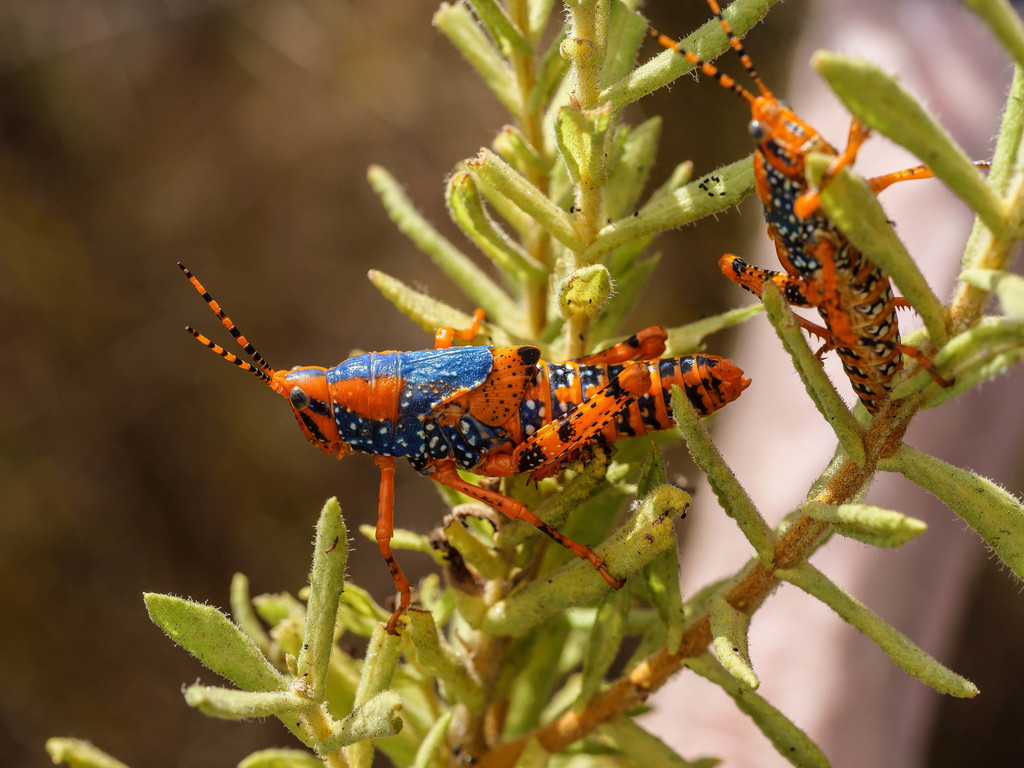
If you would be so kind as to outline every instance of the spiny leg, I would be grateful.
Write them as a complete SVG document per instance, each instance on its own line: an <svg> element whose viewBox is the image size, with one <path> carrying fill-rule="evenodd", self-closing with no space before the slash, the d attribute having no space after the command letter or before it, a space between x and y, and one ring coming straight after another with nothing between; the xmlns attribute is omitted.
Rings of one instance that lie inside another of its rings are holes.
<svg viewBox="0 0 1024 768"><path fill-rule="evenodd" d="M914 347L900 343L892 343L897 352L910 357L917 361L919 365L926 370L931 377L936 383L945 388L952 386L955 383L953 379L945 379L938 371L930 357L920 350Z"/></svg>
<svg viewBox="0 0 1024 768"><path fill-rule="evenodd" d="M393 536L394 486L395 460L390 456L375 456L374 459L381 475L379 491L377 520L375 537L380 551L386 562L399 596L399 604L389 620L386 629L389 634L397 634L397 625L400 618L411 604L411 585L394 556L391 549L390 542Z"/></svg>
<svg viewBox="0 0 1024 768"><path fill-rule="evenodd" d="M630 361L645 361L657 359L664 354L666 347L667 334L663 326L652 326L633 335L621 342L601 351L576 359L575 363L587 365L603 365L618 364Z"/></svg>
<svg viewBox="0 0 1024 768"><path fill-rule="evenodd" d="M804 281L786 273L758 268L731 254L724 254L719 261L719 266L724 275L736 284L758 297L762 297L765 284L771 282L777 286L788 303L795 306L810 308L817 306L818 302L812 298L810 286ZM832 332L797 315L796 320L807 332L822 339L826 343L816 352L819 359L824 352L834 347Z"/></svg>
<svg viewBox="0 0 1024 768"><path fill-rule="evenodd" d="M480 328L485 316L484 309L477 309L474 313L469 327L464 329L456 329L452 327L446 327L438 328L435 333L435 349L450 348L456 340L463 341L472 341L479 332Z"/></svg>
<svg viewBox="0 0 1024 768"><path fill-rule="evenodd" d="M439 462L430 475L435 481L477 500L487 504L508 517L529 523L580 558L588 561L594 566L609 585L616 589L621 588L625 580L612 576L605 564L604 559L589 548L567 537L545 523L520 502L493 491L488 490L467 482L459 476L452 461Z"/></svg>

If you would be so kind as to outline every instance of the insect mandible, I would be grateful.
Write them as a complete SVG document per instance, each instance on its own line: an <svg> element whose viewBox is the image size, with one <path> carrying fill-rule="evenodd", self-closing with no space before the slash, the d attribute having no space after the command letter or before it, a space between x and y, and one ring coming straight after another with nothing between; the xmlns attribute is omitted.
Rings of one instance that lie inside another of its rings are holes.
<svg viewBox="0 0 1024 768"><path fill-rule="evenodd" d="M388 623L387 630L395 634L401 616L411 604L411 586L392 552L395 458L404 457L424 476L488 505L511 518L527 521L576 555L590 562L611 587L620 588L625 579L611 574L600 555L544 523L519 501L461 479L459 469L490 478L528 472L534 480L555 474L595 444L673 427L669 398L672 385L680 385L699 414L706 415L736 399L751 382L731 360L708 355L659 358L665 351L666 332L660 327L649 328L608 349L571 362L545 364L536 345L452 347L455 340L470 341L477 335L484 314L478 310L469 329L441 328L435 335L435 349L408 352L386 351L354 356L331 368L308 366L279 371L270 366L188 269L178 265L250 360L240 359L189 326L187 330L205 347L258 378L287 400L307 441L338 459L353 452L371 453L380 472L376 539L399 594L399 603Z"/></svg>
<svg viewBox="0 0 1024 768"><path fill-rule="evenodd" d="M853 117L845 150L839 152L787 105L775 97L760 78L740 39L736 36L716 0L706 0L757 90L756 94L653 28L649 33L663 46L678 52L703 73L747 101L751 110L750 135L755 142L754 167L756 189L763 207L768 235L774 244L783 272L760 269L729 253L721 257L718 264L726 277L760 298L766 283L774 283L791 305L817 309L825 327L798 317L801 327L825 341L817 356L835 348L855 393L868 411L874 414L891 393L893 377L903 368L902 354L916 359L941 387L953 384L939 374L929 357L915 347L901 343L896 310L909 305L903 298L894 296L888 274L859 251L820 207L820 192L845 167L852 165L870 130ZM932 172L925 164L865 180L875 194L897 182L932 177ZM806 179L805 160L812 151L834 157L817 188L812 188Z"/></svg>

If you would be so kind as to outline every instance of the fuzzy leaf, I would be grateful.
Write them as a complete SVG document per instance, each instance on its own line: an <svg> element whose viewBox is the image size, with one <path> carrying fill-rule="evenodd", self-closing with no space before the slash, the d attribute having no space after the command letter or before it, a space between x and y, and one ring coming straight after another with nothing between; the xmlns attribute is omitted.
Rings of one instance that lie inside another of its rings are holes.
<svg viewBox="0 0 1024 768"><path fill-rule="evenodd" d="M604 723L599 731L611 740L620 751L642 768L713 768L722 761L715 758L705 758L694 761L685 760L660 739L640 726L631 717L619 717Z"/></svg>
<svg viewBox="0 0 1024 768"><path fill-rule="evenodd" d="M1024 577L1024 506L1021 501L993 482L974 473L951 465L937 458L903 445L889 458L882 460L879 465L885 471L897 472L934 495L965 521L1019 578Z"/></svg>
<svg viewBox="0 0 1024 768"><path fill-rule="evenodd" d="M913 96L892 77L873 64L832 53L820 51L813 56L812 63L851 112L867 125L907 149L924 163L976 212L993 232L1000 233L1005 229L1005 217L1002 203L966 154Z"/></svg>
<svg viewBox="0 0 1024 768"><path fill-rule="evenodd" d="M642 65L632 70L621 79L607 87L600 95L599 102L611 102L615 110L620 110L627 105L660 88L692 70L693 66L674 50L665 50ZM705 61L710 61L730 48L728 40L715 19L711 19L690 35L681 41L681 47L694 52ZM767 12L779 0L736 0L725 9L725 15L736 34L742 38Z"/></svg>
<svg viewBox="0 0 1024 768"><path fill-rule="evenodd" d="M206 715L223 719L244 720L273 716L285 717L302 713L316 707L317 703L311 699L297 695L290 691L242 691L219 687L192 685L185 690L186 703Z"/></svg>
<svg viewBox="0 0 1024 768"><path fill-rule="evenodd" d="M469 0L470 4L484 25L492 39L497 41L502 50L506 55L514 51L526 56L533 55L532 46L513 23L506 13L505 9L494 0Z"/></svg>
<svg viewBox="0 0 1024 768"><path fill-rule="evenodd" d="M231 681L244 690L251 691L286 690L288 682L262 654L254 641L214 607L167 595L144 593L144 600L151 619L175 642L197 658L209 669Z"/></svg>
<svg viewBox="0 0 1024 768"><path fill-rule="evenodd" d="M504 323L515 326L519 313L516 303L482 270L437 231L415 208L398 182L383 167L371 165L368 171L368 178L372 188L378 194L387 213L396 226L451 279L455 282L475 305L481 307L493 318L501 318Z"/></svg>
<svg viewBox="0 0 1024 768"><path fill-rule="evenodd" d="M863 441L864 430L853 416L831 382L808 345L797 321L779 289L772 283L766 283L762 297L768 316L786 350L793 360L794 366L814 404L835 432L844 451L860 466L866 461Z"/></svg>
<svg viewBox="0 0 1024 768"><path fill-rule="evenodd" d="M677 385L673 385L671 402L674 418L682 433L690 453L698 467L706 474L713 491L727 514L735 519L742 532L757 552L759 559L769 567L773 564L775 536L747 493L724 460L686 395Z"/></svg>
<svg viewBox="0 0 1024 768"><path fill-rule="evenodd" d="M396 278L376 270L369 270L368 277L375 287L404 314L426 331L433 333L437 328L452 327L457 329L469 327L472 321L471 317L447 305L411 288ZM498 346L507 346L511 344L509 337L500 328L488 322L484 322L477 338Z"/></svg>
<svg viewBox="0 0 1024 768"><path fill-rule="evenodd" d="M977 695L978 689L973 683L948 669L880 617L840 588L823 574L805 561L790 569L777 569L776 576L795 585L832 608L843 620L849 623L874 642L901 668L909 675L920 680L941 693L968 698Z"/></svg>
<svg viewBox="0 0 1024 768"><path fill-rule="evenodd" d="M961 274L961 280L989 292L994 292L999 299L1002 310L1009 317L1015 319L1024 319L1024 277L1001 270L981 269L966 269Z"/></svg>
<svg viewBox="0 0 1024 768"><path fill-rule="evenodd" d="M498 268L518 280L527 280L542 284L548 277L547 270L529 255L495 224L485 209L480 195L472 176L467 172L458 172L449 179L447 199L448 209L453 220L468 238L473 241Z"/></svg>
<svg viewBox="0 0 1024 768"><path fill-rule="evenodd" d="M634 65L638 51L646 34L647 22L639 13L618 0L612 0L609 5L609 17L606 52L600 75L600 87L604 88L629 74Z"/></svg>
<svg viewBox="0 0 1024 768"><path fill-rule="evenodd" d="M412 642L416 649L416 659L428 674L444 685L446 695L458 701L472 712L479 714L483 712L486 701L485 691L468 664L465 656L459 653L440 637L438 628L431 614L420 610L411 610L407 615L407 624Z"/></svg>
<svg viewBox="0 0 1024 768"><path fill-rule="evenodd" d="M740 684L753 692L760 684L751 664L748 647L748 637L750 618L748 614L736 609L722 597L717 597L710 602L710 622L715 652L721 664Z"/></svg>
<svg viewBox="0 0 1024 768"><path fill-rule="evenodd" d="M513 202L553 236L571 250L581 251L582 245L567 213L560 208L532 184L497 155L486 149L482 149L476 158L466 161L466 167L477 181L492 188Z"/></svg>
<svg viewBox="0 0 1024 768"><path fill-rule="evenodd" d="M482 628L486 634L519 636L551 615L568 607L587 604L607 591L609 586L589 562L576 559L541 579L524 584L488 609ZM690 497L680 489L663 485L639 503L631 518L595 550L603 559L611 573L625 576L634 573L664 550L675 546L672 518L684 514L690 503Z"/></svg>
<svg viewBox="0 0 1024 768"><path fill-rule="evenodd" d="M964 0L965 4L977 13L987 24L1006 50L1015 58L1018 66L1024 67L1024 26L1019 15L1007 0Z"/></svg>
<svg viewBox="0 0 1024 768"><path fill-rule="evenodd" d="M545 176L549 171L548 163L539 155L538 150L529 143L518 127L505 125L492 142L492 148L507 162L523 175L535 174L539 176Z"/></svg>
<svg viewBox="0 0 1024 768"><path fill-rule="evenodd" d="M128 766L105 753L88 742L79 739L55 737L47 739L45 746L47 752L54 764L62 764L76 768L128 768Z"/></svg>
<svg viewBox="0 0 1024 768"><path fill-rule="evenodd" d="M316 745L317 752L322 755L327 755L343 747L395 735L402 730L402 720L398 717L403 704L397 692L386 690L378 693L354 710L341 721L332 725L331 735Z"/></svg>
<svg viewBox="0 0 1024 768"><path fill-rule="evenodd" d="M933 408L971 388L1006 372L1013 366L1024 360L1024 319L983 318L978 325L953 338L933 359L935 366L955 379L951 387L933 388L921 405L923 409ZM893 397L906 397L922 389L932 381L924 370L894 389Z"/></svg>
<svg viewBox="0 0 1024 768"><path fill-rule="evenodd" d="M927 527L924 522L897 512L869 505L853 504L832 505L808 500L800 510L815 519L832 523L839 534L877 547L898 547L924 533Z"/></svg>
<svg viewBox="0 0 1024 768"><path fill-rule="evenodd" d="M691 223L705 216L733 207L754 190L752 159L748 157L721 168L672 192L656 195L635 214L629 214L601 228L596 241L583 252L583 260L588 263L596 261L623 245L641 237L646 237Z"/></svg>
<svg viewBox="0 0 1024 768"><path fill-rule="evenodd" d="M764 309L764 304L759 303L748 306L731 310L695 321L686 325L668 329L667 352L672 355L684 355L699 352L704 349L704 338L718 331L740 324L761 313Z"/></svg>
<svg viewBox="0 0 1024 768"><path fill-rule="evenodd" d="M624 636L627 617L632 601L629 589L621 589L607 594L598 608L596 620L588 637L587 651L584 657L580 688L575 705L577 711L583 708L600 688L608 671L615 660Z"/></svg>
<svg viewBox="0 0 1024 768"><path fill-rule="evenodd" d="M555 134L556 142L572 183L603 187L606 182L606 165L609 155L609 129L612 125L613 112L607 107L585 111L573 106L564 106L559 110L555 124Z"/></svg>
<svg viewBox="0 0 1024 768"><path fill-rule="evenodd" d="M308 752L299 750L274 748L255 752L246 757L239 763L237 768L323 768L323 761Z"/></svg>
<svg viewBox="0 0 1024 768"><path fill-rule="evenodd" d="M603 191L604 217L616 219L629 215L636 211L639 197L654 162L663 120L655 115L632 129L621 125L617 130L608 181Z"/></svg>
<svg viewBox="0 0 1024 768"><path fill-rule="evenodd" d="M704 654L685 660L685 665L701 676L718 685L731 696L739 709L749 716L782 756L794 765L809 768L827 768L831 765L825 756L803 731L759 695L743 686L708 654Z"/></svg>
<svg viewBox="0 0 1024 768"><path fill-rule="evenodd" d="M343 520L340 506L336 498L331 498L324 505L317 526L302 648L298 656L298 667L302 672L311 698L321 702L326 696L326 683L331 652L334 647L335 626L340 597L345 585L345 568L347 560L347 531Z"/></svg>
<svg viewBox="0 0 1024 768"><path fill-rule="evenodd" d="M514 78L506 62L481 29L476 20L464 4L450 5L444 2L433 17L433 24L444 34L479 75L509 113L518 117L521 112L521 103Z"/></svg>
<svg viewBox="0 0 1024 768"><path fill-rule="evenodd" d="M435 766L442 765L446 747L448 730L454 715L454 710L449 708L436 719L417 750L415 758L410 768L431 768Z"/></svg>
<svg viewBox="0 0 1024 768"><path fill-rule="evenodd" d="M264 629L255 613L250 596L248 579L243 573L235 573L232 578L230 590L230 601L232 617L239 627L253 640L264 655L268 655L271 647L271 639Z"/></svg>

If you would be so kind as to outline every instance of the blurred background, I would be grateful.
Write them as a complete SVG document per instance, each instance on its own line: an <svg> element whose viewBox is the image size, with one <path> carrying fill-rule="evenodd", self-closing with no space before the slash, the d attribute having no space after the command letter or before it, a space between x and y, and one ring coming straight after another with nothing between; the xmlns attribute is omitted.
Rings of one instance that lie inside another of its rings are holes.
<svg viewBox="0 0 1024 768"><path fill-rule="evenodd" d="M273 365L335 364L355 350L423 348L431 340L376 293L364 276L371 266L470 312L454 287L393 228L364 178L368 164L379 163L397 175L422 212L452 240L468 249L444 211L443 182L456 163L485 146L509 118L430 21L434 5L360 0L17 0L0 6L0 353L8 371L0 399L0 765L45 766L44 739L56 735L85 737L133 766L230 766L256 748L293 743L276 722L237 724L208 720L183 704L181 685L213 677L163 636L144 614L142 591L173 593L225 607L231 574L247 573L253 592L298 590L306 583L312 528L324 499L337 494L351 529L374 519L378 476L367 456L334 462L305 444L286 408L261 386L200 348L181 328L188 322L223 342L217 323L174 265L187 263ZM957 731L970 743L992 743L1006 698L1023 689L1016 639L1024 629L1019 590L948 513L938 513L960 542L954 605L943 626L941 658L978 683L984 693L976 702L946 704L934 693L915 730L921 764L949 765L929 734ZM653 324L678 325L751 300L720 277L715 262L722 251L761 248L751 260L770 267L757 202L747 201L741 210L658 239L665 260L623 332ZM693 158L699 174L750 151L744 106L715 85L685 78L626 116L631 123L657 113L666 119L654 186L682 159ZM785 83L791 56L805 70L806 51L795 46L810 4L788 1L751 34L749 47L769 83ZM978 157L988 156L1010 67L995 51L980 60L992 97L981 109L946 111L952 132ZM426 532L443 509L431 485L406 468L398 474L396 524ZM775 360L730 416L739 443L764 448L751 436L781 390L771 388ZM349 573L383 602L392 582L374 544L356 535ZM970 466L1020 492L1020 437L1003 423L998 455ZM707 8L696 3L660 3L646 9L656 27L682 36L707 18ZM426 561L406 553L401 560L412 577L423 574ZM846 112L830 102L840 126L827 134L842 142ZM1020 375L998 385L1011 401L1022 385ZM989 38L963 13L973 32L967 53ZM718 338L713 351L728 355L734 339ZM763 328L756 347L779 347ZM749 739L762 756L771 750L756 734ZM671 698L658 707L674 718ZM671 469L687 473L681 455ZM808 471L821 470L820 451Z"/></svg>

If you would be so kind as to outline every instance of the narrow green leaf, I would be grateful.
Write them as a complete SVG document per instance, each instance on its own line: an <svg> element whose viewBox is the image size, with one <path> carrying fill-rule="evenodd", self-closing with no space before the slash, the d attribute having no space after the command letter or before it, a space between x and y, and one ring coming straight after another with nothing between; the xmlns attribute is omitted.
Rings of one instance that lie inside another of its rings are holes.
<svg viewBox="0 0 1024 768"><path fill-rule="evenodd" d="M548 272L546 268L530 256L504 232L498 227L485 210L481 197L472 176L467 172L458 172L449 179L446 199L451 217L469 239L473 241L496 266L515 280L543 283L547 280Z"/></svg>
<svg viewBox="0 0 1024 768"><path fill-rule="evenodd" d="M537 149L529 143L519 128L509 125L504 125L492 142L492 147L500 156L520 173L524 175L531 173L544 177L550 170L549 163L542 158Z"/></svg>
<svg viewBox="0 0 1024 768"><path fill-rule="evenodd" d="M311 754L300 750L274 748L255 752L246 757L239 763L237 768L323 768L323 761Z"/></svg>
<svg viewBox="0 0 1024 768"><path fill-rule="evenodd" d="M561 46L565 39L567 32L567 28L564 24L559 33L554 37L542 56L536 72L536 82L527 99L526 108L526 114L538 114L551 101L555 93L566 84L566 74L569 68L569 63L561 54Z"/></svg>
<svg viewBox="0 0 1024 768"><path fill-rule="evenodd" d="M446 274L455 282L475 305L482 308L493 318L501 318L503 322L515 324L514 318L518 318L519 312L517 305L490 277L437 231L415 208L398 182L383 167L371 165L368 171L368 178L372 188L378 194L387 213L396 226Z"/></svg>
<svg viewBox="0 0 1024 768"><path fill-rule="evenodd" d="M372 742L364 739L373 738L372 735L349 740L353 730L360 737L364 732L364 726L374 733L379 733L378 726L395 727L395 733L402 723L396 719L397 709L392 698L393 692L388 692L398 664L402 638L387 633L385 625L378 623L375 627L366 651L362 672L356 692L353 715L379 695L388 694L377 703L383 705L382 710L374 708L367 711L371 716L368 721L361 720L350 724L350 728L343 735L333 734L350 745L344 748L349 768L372 768L374 749ZM318 752L324 755L323 745L319 745ZM399 632L404 625L404 620L399 625Z"/></svg>
<svg viewBox="0 0 1024 768"><path fill-rule="evenodd" d="M581 243L568 215L538 189L495 154L487 149L482 149L476 158L466 161L466 167L478 182L491 187L508 198L558 240L571 250L581 251Z"/></svg>
<svg viewBox="0 0 1024 768"><path fill-rule="evenodd" d="M479 75L509 113L518 117L521 113L521 105L514 77L505 60L484 33L467 7L461 3L453 5L443 3L433 17L433 23L449 40Z"/></svg>
<svg viewBox="0 0 1024 768"><path fill-rule="evenodd" d="M869 505L859 504L831 505L814 501L807 501L800 510L814 519L832 523L839 534L878 547L898 547L924 533L927 527L924 522L897 512Z"/></svg>
<svg viewBox="0 0 1024 768"><path fill-rule="evenodd" d="M748 640L750 617L747 613L738 610L728 603L722 596L713 599L710 604L710 624L713 637L713 646L721 664L744 688L753 691L759 686L759 680L752 667L749 655Z"/></svg>
<svg viewBox="0 0 1024 768"><path fill-rule="evenodd" d="M561 682L560 668L564 667L563 658L570 635L570 623L566 615L553 616L551 621L514 641L505 660L504 671L505 679L498 682L497 693L507 689L507 712L505 720L505 732L509 738L514 738L535 729L542 721L542 712L554 696L555 687Z"/></svg>
<svg viewBox="0 0 1024 768"><path fill-rule="evenodd" d="M454 715L454 709L448 709L438 717L428 732L426 737L417 750L415 758L410 768L431 768L445 764L444 757L446 751L448 730Z"/></svg>
<svg viewBox="0 0 1024 768"><path fill-rule="evenodd" d="M305 630L302 648L298 656L298 666L311 698L321 702L326 696L326 684L331 653L334 647L335 627L340 597L345 585L345 570L347 559L347 532L338 500L332 497L323 507L317 526L306 615Z"/></svg>
<svg viewBox="0 0 1024 768"><path fill-rule="evenodd" d="M637 210L639 197L653 167L662 125L661 117L654 116L632 129L619 125L615 141L608 180L603 191L604 214L606 218L618 219L631 214Z"/></svg>
<svg viewBox="0 0 1024 768"><path fill-rule="evenodd" d="M70 738L55 737L47 739L45 746L47 752L54 764L62 764L77 768L129 768L126 764L122 763L86 741Z"/></svg>
<svg viewBox="0 0 1024 768"><path fill-rule="evenodd" d="M171 596L145 592L144 600L151 619L176 643L193 655L209 669L231 681L244 690L251 691L285 690L288 686L287 679L272 666L249 636L244 633L216 608Z"/></svg>
<svg viewBox="0 0 1024 768"><path fill-rule="evenodd" d="M599 98L599 103L610 102L617 111L691 71L694 67L675 51L665 50L603 90ZM680 41L683 48L694 52L705 61L710 61L730 48L727 39L716 19L711 19L689 36ZM725 8L725 15L736 34L741 37L759 21L778 0L737 0Z"/></svg>
<svg viewBox="0 0 1024 768"><path fill-rule="evenodd" d="M264 655L269 655L271 647L271 640L255 613L250 596L248 579L243 573L235 573L232 578L230 590L230 596L231 614L240 629L253 639L257 646Z"/></svg>
<svg viewBox="0 0 1024 768"><path fill-rule="evenodd" d="M449 545L459 552L467 563L477 570L484 579L491 580L505 577L508 573L509 567L502 556L497 552L490 541L486 541L468 528L464 521L466 516L458 514L459 508L456 508L451 516L447 517L444 533Z"/></svg>
<svg viewBox="0 0 1024 768"><path fill-rule="evenodd" d="M852 597L807 562L788 569L780 569L775 572L778 577L793 584L832 608L843 620L849 623L874 642L901 668L908 674L942 693L958 697L974 697L979 691L973 683L948 669L913 643L905 636L865 606Z"/></svg>
<svg viewBox="0 0 1024 768"><path fill-rule="evenodd" d="M865 181L847 168L842 170L822 193L821 200L823 208L850 240L869 259L886 271L921 318L935 343L940 347L947 339L944 308L927 283L924 277L896 234L876 196L868 187ZM832 157L816 153L807 158L808 179L816 185L831 163Z"/></svg>
<svg viewBox="0 0 1024 768"><path fill-rule="evenodd" d="M680 645L684 627L684 612L679 580L679 565L678 554L675 549L669 549L659 555L642 571L651 601L666 629L665 642L670 653L674 653ZM637 496L642 499L658 487L667 483L667 476L664 464L656 445L652 442L645 457L637 487Z"/></svg>
<svg viewBox="0 0 1024 768"><path fill-rule="evenodd" d="M614 0L610 3L606 50L601 72L599 87L604 88L628 75L633 68L639 50L646 36L647 22L640 14L622 2Z"/></svg>
<svg viewBox="0 0 1024 768"><path fill-rule="evenodd" d="M818 51L811 62L851 112L865 124L907 149L924 163L977 213L994 233L1003 233L1006 224L1003 204L965 153L917 100L894 78L873 64L834 53Z"/></svg>
<svg viewBox="0 0 1024 768"><path fill-rule="evenodd" d="M528 36L535 44L542 35L552 16L552 9L554 4L554 0L526 0L528 28Z"/></svg>
<svg viewBox="0 0 1024 768"><path fill-rule="evenodd" d="M417 661L431 677L443 684L447 697L459 702L472 712L479 714L483 712L487 699L483 686L469 666L466 657L459 653L440 637L438 628L431 614L421 610L411 610L407 615L407 624L409 635L416 650Z"/></svg>
<svg viewBox="0 0 1024 768"><path fill-rule="evenodd" d="M1019 15L1007 0L964 0L965 4L979 15L987 24L1006 50L1015 58L1019 66L1024 66L1024 26Z"/></svg>
<svg viewBox="0 0 1024 768"><path fill-rule="evenodd" d="M731 310L695 321L686 325L668 329L667 352L672 355L683 355L697 353L704 349L703 339L711 334L742 323L760 314L764 309L764 304L759 303Z"/></svg>
<svg viewBox="0 0 1024 768"><path fill-rule="evenodd" d="M287 620L294 619L304 623L305 611L305 605L288 592L268 593L255 596L252 601L255 611L262 620L272 628Z"/></svg>
<svg viewBox="0 0 1024 768"><path fill-rule="evenodd" d="M769 318L785 348L793 360L794 366L814 404L832 428L845 452L860 466L866 461L863 441L864 430L853 416L831 382L805 340L799 324L780 290L773 283L766 283L762 298Z"/></svg>
<svg viewBox="0 0 1024 768"><path fill-rule="evenodd" d="M960 278L965 282L986 291L995 293L999 300L1003 312L1009 317L1015 319L1024 319L1024 277L1001 270L983 269L969 269L962 271Z"/></svg>
<svg viewBox="0 0 1024 768"><path fill-rule="evenodd" d="M804 768L828 768L830 763L817 745L798 727L759 695L743 686L707 653L685 660L684 664L698 674L716 684L732 697L738 708L750 717L779 753L792 764Z"/></svg>
<svg viewBox="0 0 1024 768"><path fill-rule="evenodd" d="M506 55L510 54L513 50L526 56L531 56L533 52L532 46L513 23L502 6L493 0L468 0L490 35L499 45Z"/></svg>
<svg viewBox="0 0 1024 768"><path fill-rule="evenodd" d="M669 193L657 194L638 212L613 221L601 229L596 240L583 254L583 261L594 262L623 245L641 237L652 236L661 232L686 225L706 216L733 207L754 190L752 158L748 157L721 168Z"/></svg>
<svg viewBox="0 0 1024 768"><path fill-rule="evenodd" d="M587 639L587 651L584 657L580 688L575 703L575 710L580 711L599 690L612 664L615 660L623 640L627 617L633 599L628 589L621 589L610 593L605 596L598 608L596 621Z"/></svg>
<svg viewBox="0 0 1024 768"><path fill-rule="evenodd" d="M368 277L375 287L404 314L426 331L432 334L437 328L448 327L462 329L470 327L472 320L470 316L411 288L398 279L377 270L369 270ZM477 338L498 346L507 346L512 344L508 335L498 327L486 321L481 327L480 333Z"/></svg>
<svg viewBox="0 0 1024 768"><path fill-rule="evenodd" d="M879 467L886 471L897 472L934 495L965 521L1019 578L1024 577L1024 508L1020 500L992 481L967 470L956 467L937 458L903 445L890 457L881 461Z"/></svg>
<svg viewBox="0 0 1024 768"><path fill-rule="evenodd" d="M673 384L671 405L675 421L683 435L690 453L698 467L707 475L710 484L722 507L729 516L734 518L744 535L754 548L760 560L769 567L773 564L775 538L772 531L720 453L683 390Z"/></svg>
<svg viewBox="0 0 1024 768"><path fill-rule="evenodd" d="M623 716L608 721L600 727L600 733L608 737L620 751L642 768L712 768L722 762L716 758L705 758L692 761L684 759L660 739L637 724L632 718Z"/></svg>
<svg viewBox="0 0 1024 768"><path fill-rule="evenodd" d="M572 606L585 605L611 589L594 567L588 562L575 558L571 562L541 579L529 582L515 590L507 597L490 606L481 629L489 635L521 635L551 615ZM680 489L669 486L662 486L638 504L631 518L594 551L603 558L612 575L627 576L639 570L663 551L675 546L672 517L684 514L690 503L690 497Z"/></svg>
<svg viewBox="0 0 1024 768"><path fill-rule="evenodd" d="M234 720L245 720L273 716L283 717L300 714L318 706L317 702L289 691L242 691L218 687L191 685L185 691L185 700L188 705L211 717Z"/></svg>
<svg viewBox="0 0 1024 768"><path fill-rule="evenodd" d="M1024 319L1009 319L990 317L983 318L978 325L953 338L933 359L936 366L954 380L953 386L943 388L933 388L922 403L922 408L930 409L978 385L1006 372L1024 358ZM894 389L893 398L906 397L922 389L932 381L926 371L921 371Z"/></svg>
<svg viewBox="0 0 1024 768"><path fill-rule="evenodd" d="M376 694L366 702L360 705L341 721L332 725L330 736L315 745L317 752L322 755L328 755L341 748L375 739L396 735L401 731L403 723L399 715L402 708L402 702L398 692L385 690Z"/></svg>

